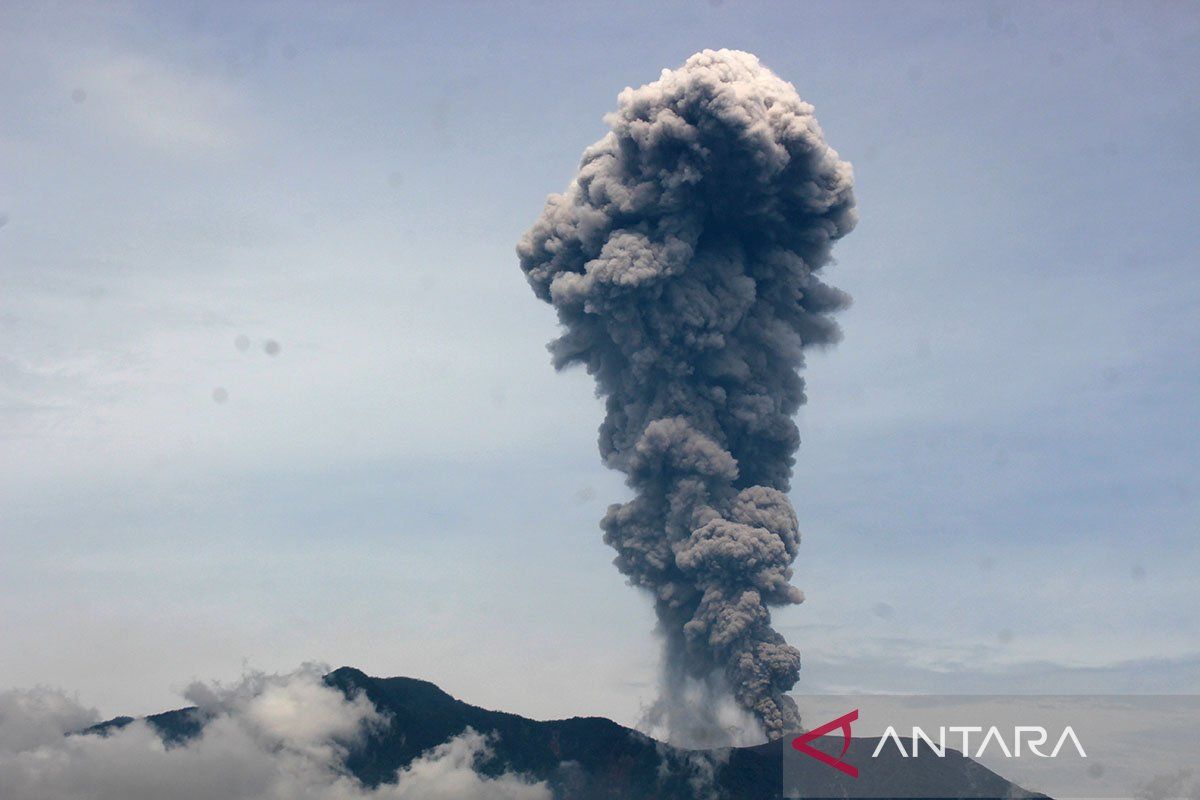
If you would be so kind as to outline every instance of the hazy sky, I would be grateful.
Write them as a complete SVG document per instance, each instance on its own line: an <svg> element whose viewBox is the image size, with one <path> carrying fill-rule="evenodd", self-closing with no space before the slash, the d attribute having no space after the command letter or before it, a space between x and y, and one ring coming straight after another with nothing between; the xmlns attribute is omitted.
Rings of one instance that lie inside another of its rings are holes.
<svg viewBox="0 0 1200 800"><path fill-rule="evenodd" d="M0 687L59 684L109 714L161 711L192 678L235 678L245 666L284 671L310 660L432 680L470 702L540 717L603 714L631 724L653 696L658 652L649 600L622 583L596 525L607 504L628 494L595 451L602 410L585 373L554 374L543 345L556 335L553 311L532 297L513 249L550 192L563 190L622 87L648 82L705 46L749 49L814 104L829 142L855 166L861 225L839 245L829 281L854 295L841 346L812 358L793 498L805 537L796 572L809 601L775 618L806 659L798 690L1199 692L1200 307L1200 7L1193 3L1125 4L676 3L376 4L133 3L97 5L5 2L0 32Z"/></svg>

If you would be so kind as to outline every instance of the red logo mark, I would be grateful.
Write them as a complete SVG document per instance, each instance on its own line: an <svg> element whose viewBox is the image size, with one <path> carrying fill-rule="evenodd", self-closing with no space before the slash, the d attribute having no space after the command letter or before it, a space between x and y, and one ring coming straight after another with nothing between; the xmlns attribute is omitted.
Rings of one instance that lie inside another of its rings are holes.
<svg viewBox="0 0 1200 800"><path fill-rule="evenodd" d="M859 772L856 767L841 760L847 752L851 742L851 722L858 720L859 710L855 709L847 714L809 731L796 738L792 742L793 748L822 762L854 778L858 778ZM811 746L809 742L839 728L843 733L843 745L840 755L836 758Z"/></svg>

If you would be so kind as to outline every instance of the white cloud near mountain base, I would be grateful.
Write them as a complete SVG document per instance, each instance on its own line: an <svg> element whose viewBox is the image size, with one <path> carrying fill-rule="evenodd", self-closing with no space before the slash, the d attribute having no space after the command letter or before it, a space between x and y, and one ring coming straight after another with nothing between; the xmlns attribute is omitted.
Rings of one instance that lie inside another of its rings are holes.
<svg viewBox="0 0 1200 800"><path fill-rule="evenodd" d="M320 670L309 667L284 676L250 675L233 687L194 684L185 695L211 717L200 735L182 744L166 745L148 724L140 720L105 735L69 735L98 721L96 713L62 692L44 688L0 693L0 795L8 800L156 800L167 796L175 800L434 800L545 800L551 796L547 786L509 772L494 778L478 774L474 765L490 753L490 737L470 729L425 753L397 774L398 781L367 789L342 766L347 750L369 729L389 722L362 694L349 699L321 682Z"/></svg>

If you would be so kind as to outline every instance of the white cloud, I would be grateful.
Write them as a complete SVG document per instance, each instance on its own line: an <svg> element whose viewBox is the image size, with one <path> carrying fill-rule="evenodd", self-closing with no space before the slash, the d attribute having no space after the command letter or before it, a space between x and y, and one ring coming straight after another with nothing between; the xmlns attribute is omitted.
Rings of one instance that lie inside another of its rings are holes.
<svg viewBox="0 0 1200 800"><path fill-rule="evenodd" d="M398 800L456 800L487 797L493 800L539 800L552 796L544 783L532 784L510 773L494 779L482 777L473 769L473 763L490 752L490 739L469 728L461 734L428 752L400 772L397 786L379 788L387 793L378 796Z"/></svg>
<svg viewBox="0 0 1200 800"><path fill-rule="evenodd" d="M68 78L78 99L92 115L113 133L131 138L140 143L168 150L200 151L224 149L238 144L243 132L238 121L242 103L240 96L232 87L212 77L179 70L172 65L128 52L94 64Z"/></svg>
<svg viewBox="0 0 1200 800"><path fill-rule="evenodd" d="M367 789L341 767L348 746L372 726L387 725L387 719L362 695L349 699L322 683L319 669L307 667L286 676L251 675L233 688L193 685L186 695L211 717L199 736L182 745L166 747L149 725L139 720L106 736L66 735L96 721L96 713L61 693L44 689L0 693L0 795L8 800L149 800L166 797L176 800L432 800L439 798L506 800L542 800L551 796L547 786L510 773L493 778L478 774L473 766L490 753L490 738L470 729L429 751L398 773L398 782Z"/></svg>
<svg viewBox="0 0 1200 800"><path fill-rule="evenodd" d="M25 691L11 691L0 693L0 755L3 760L8 754L31 750L61 740L64 731L78 730L96 722L96 712L83 707L73 700L60 692L44 688Z"/></svg>

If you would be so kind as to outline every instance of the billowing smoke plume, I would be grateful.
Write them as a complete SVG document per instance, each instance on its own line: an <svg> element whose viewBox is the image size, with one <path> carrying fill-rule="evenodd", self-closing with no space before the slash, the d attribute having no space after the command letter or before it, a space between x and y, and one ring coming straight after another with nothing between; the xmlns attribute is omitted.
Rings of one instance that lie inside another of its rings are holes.
<svg viewBox="0 0 1200 800"><path fill-rule="evenodd" d="M804 400L803 348L836 342L840 334L830 314L847 305L849 296L821 282L816 273L830 261L831 245L856 224L851 166L827 146L809 105L751 54L724 50L701 52L649 85L621 92L617 110L605 118L612 131L585 151L578 174L564 194L554 195L518 247L521 266L538 297L554 306L566 332L549 346L556 368L583 363L607 403L599 444L606 465L625 473L636 497L609 509L601 524L618 566L633 584L652 591L666 648L667 694L677 693L685 679L726 683L736 699L774 737L800 723L794 702L784 694L799 680L800 656L771 626L770 607L802 602L803 595L789 583L800 537L787 492L799 436L792 418Z"/></svg>

